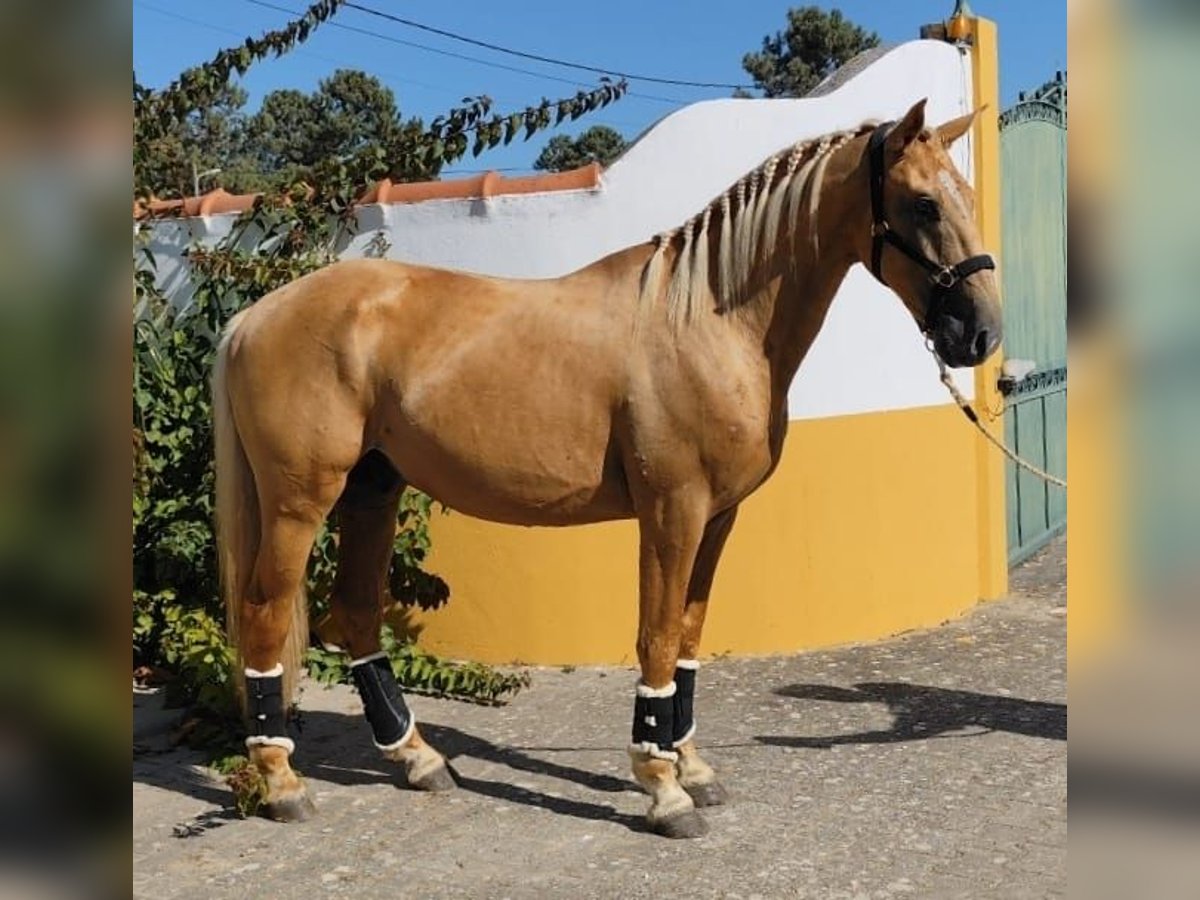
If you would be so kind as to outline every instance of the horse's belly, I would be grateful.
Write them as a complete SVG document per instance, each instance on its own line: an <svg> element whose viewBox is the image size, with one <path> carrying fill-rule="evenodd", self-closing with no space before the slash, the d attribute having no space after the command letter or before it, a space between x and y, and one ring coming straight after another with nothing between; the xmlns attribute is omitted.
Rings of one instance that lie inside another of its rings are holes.
<svg viewBox="0 0 1200 900"><path fill-rule="evenodd" d="M462 429L431 430L411 426L395 429L380 445L408 482L454 510L483 519L522 525L570 525L630 517L633 513L624 476L614 454L608 453L605 439L574 442L543 432L541 437L523 431Z"/></svg>
<svg viewBox="0 0 1200 900"><path fill-rule="evenodd" d="M416 320L404 323L399 333L417 336L402 347L394 342L376 364L381 389L375 394L370 430L408 481L454 509L482 518L522 524L571 524L630 516L628 492L612 441L613 411L619 396L624 362L612 341L604 338L599 322L555 311L544 302L488 306L480 319L453 322Z"/></svg>

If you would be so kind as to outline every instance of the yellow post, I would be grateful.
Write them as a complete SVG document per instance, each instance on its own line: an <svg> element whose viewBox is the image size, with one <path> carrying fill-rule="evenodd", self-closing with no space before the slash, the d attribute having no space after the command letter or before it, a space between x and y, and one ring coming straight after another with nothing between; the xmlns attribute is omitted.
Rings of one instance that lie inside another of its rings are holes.
<svg viewBox="0 0 1200 900"><path fill-rule="evenodd" d="M975 109L982 110L976 128L974 162L977 218L984 244L1002 265L1001 193L1000 188L999 92L997 26L993 21L967 14L960 18L966 24L971 50ZM981 599L995 599L1007 593L1008 585L1005 479L1004 458L981 436L976 436L979 588ZM975 405L981 410L1001 409L1004 401L997 388L1002 355L1001 351L975 370ZM993 433L1003 439L1003 418L988 422L986 415L980 417Z"/></svg>

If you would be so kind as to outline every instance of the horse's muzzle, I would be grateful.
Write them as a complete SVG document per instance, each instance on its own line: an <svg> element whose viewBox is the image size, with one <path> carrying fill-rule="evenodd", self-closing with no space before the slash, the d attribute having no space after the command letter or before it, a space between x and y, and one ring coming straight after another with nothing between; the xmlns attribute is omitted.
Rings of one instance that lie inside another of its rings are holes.
<svg viewBox="0 0 1200 900"><path fill-rule="evenodd" d="M931 331L934 349L938 355L948 366L956 368L977 366L990 357L999 345L1002 338L1002 328L997 324L976 321L969 324L952 315L943 315Z"/></svg>

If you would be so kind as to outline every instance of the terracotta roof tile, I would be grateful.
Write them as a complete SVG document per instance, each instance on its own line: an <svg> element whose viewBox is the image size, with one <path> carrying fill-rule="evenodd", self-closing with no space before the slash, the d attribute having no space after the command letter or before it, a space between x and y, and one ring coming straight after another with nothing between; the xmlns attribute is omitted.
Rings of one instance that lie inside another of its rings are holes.
<svg viewBox="0 0 1200 900"><path fill-rule="evenodd" d="M412 183L394 183L387 179L380 180L359 198L357 205L376 203L419 203L427 200L448 199L483 198L505 195L599 188L602 166L594 162L586 166L563 172L512 178L507 178L494 171L466 178ZM245 211L251 208L259 194L230 194L221 187L200 196L173 200L151 199L147 202L134 202L133 213L135 219L176 216L182 217L203 216Z"/></svg>

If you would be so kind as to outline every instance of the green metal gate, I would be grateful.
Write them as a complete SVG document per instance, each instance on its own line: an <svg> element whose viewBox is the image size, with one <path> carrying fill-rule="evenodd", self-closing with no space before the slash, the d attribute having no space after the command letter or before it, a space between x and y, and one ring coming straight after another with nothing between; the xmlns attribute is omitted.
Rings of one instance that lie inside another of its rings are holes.
<svg viewBox="0 0 1200 900"><path fill-rule="evenodd" d="M1059 72L1054 79L1035 91L1021 94L1019 101L1000 116L1003 241L1002 278L1004 310L1006 374L999 385L1005 398L1005 434L1010 446L1020 455L1057 476L1066 477L1066 391L1067 189L1066 166L1067 89L1065 73ZM1007 529L1010 565L1025 559L1066 526L1066 492L1009 463L1007 467Z"/></svg>

